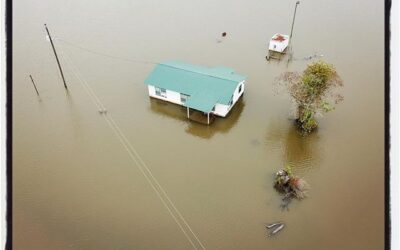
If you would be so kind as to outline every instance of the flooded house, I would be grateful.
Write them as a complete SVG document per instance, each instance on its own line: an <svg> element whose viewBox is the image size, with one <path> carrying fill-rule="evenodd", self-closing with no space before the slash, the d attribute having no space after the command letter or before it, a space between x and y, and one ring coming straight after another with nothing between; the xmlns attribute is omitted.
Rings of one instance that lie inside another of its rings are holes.
<svg viewBox="0 0 400 250"><path fill-rule="evenodd" d="M276 59L280 59L282 55L286 53L287 48L289 44L289 37L290 36L277 33L271 38L271 39L269 43L267 59L273 58Z"/></svg>
<svg viewBox="0 0 400 250"><path fill-rule="evenodd" d="M148 86L149 96L155 98L177 104L186 107L187 111L187 118L203 123L208 124L213 120L215 116L225 117L243 94L246 77L235 73L233 69L222 67L215 67L213 68L176 61L168 61L157 64L153 70L145 80L145 84Z"/></svg>

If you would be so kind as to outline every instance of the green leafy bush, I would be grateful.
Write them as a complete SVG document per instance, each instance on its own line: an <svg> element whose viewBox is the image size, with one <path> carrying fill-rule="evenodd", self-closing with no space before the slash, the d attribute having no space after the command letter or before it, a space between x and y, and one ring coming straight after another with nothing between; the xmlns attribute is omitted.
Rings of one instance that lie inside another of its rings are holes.
<svg viewBox="0 0 400 250"><path fill-rule="evenodd" d="M342 87L343 83L334 66L322 61L318 61L308 65L306 69L300 74L296 72L284 72L278 79L278 83L285 85L291 97L297 106L297 122L300 128L303 132L308 133L318 127L317 121L315 118L317 114L322 114L334 110L334 104L336 104L343 100L343 97L335 92L338 87Z"/></svg>

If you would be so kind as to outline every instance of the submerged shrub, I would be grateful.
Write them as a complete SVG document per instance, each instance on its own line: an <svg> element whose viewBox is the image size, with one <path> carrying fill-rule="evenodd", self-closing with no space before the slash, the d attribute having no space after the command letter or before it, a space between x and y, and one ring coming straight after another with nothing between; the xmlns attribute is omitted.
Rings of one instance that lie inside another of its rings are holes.
<svg viewBox="0 0 400 250"><path fill-rule="evenodd" d="M293 198L302 199L306 197L306 193L309 188L309 186L306 181L298 177L293 175L292 171L289 165L284 168L278 171L275 176L275 181L274 185L275 189L284 195L283 200L282 208L288 208L288 205Z"/></svg>

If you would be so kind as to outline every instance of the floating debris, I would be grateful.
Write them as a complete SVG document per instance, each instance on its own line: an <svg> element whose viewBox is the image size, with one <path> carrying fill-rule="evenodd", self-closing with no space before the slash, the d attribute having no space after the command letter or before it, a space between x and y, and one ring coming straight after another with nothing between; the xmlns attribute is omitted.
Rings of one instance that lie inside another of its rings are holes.
<svg viewBox="0 0 400 250"><path fill-rule="evenodd" d="M277 223L273 223L266 226L267 229L272 230L267 236L268 237L270 237L276 234L282 230L284 228L285 224L282 222L275 222Z"/></svg>
<svg viewBox="0 0 400 250"><path fill-rule="evenodd" d="M295 198L300 200L306 197L306 191L310 188L306 181L298 177L293 175L290 166L287 166L285 169L279 170L276 174L274 186L276 190L284 195L281 206L282 209L287 209L288 211L288 206L292 199Z"/></svg>
<svg viewBox="0 0 400 250"><path fill-rule="evenodd" d="M107 112L107 110L105 109L100 109L97 111L101 114L106 114Z"/></svg>
<svg viewBox="0 0 400 250"><path fill-rule="evenodd" d="M272 223L267 225L266 228L269 229L270 229L281 224L283 224L283 222L275 222L277 223Z"/></svg>
<svg viewBox="0 0 400 250"><path fill-rule="evenodd" d="M294 61L308 61L313 59L325 57L323 56L325 55L321 54L314 53L314 54L300 58L293 58Z"/></svg>
<svg viewBox="0 0 400 250"><path fill-rule="evenodd" d="M221 43L227 35L227 32L223 32L221 35L221 38L217 38L217 43Z"/></svg>

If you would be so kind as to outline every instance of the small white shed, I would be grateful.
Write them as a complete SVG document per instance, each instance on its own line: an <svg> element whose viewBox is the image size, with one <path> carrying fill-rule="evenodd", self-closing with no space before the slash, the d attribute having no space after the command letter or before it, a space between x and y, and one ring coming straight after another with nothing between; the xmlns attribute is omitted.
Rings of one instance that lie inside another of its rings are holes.
<svg viewBox="0 0 400 250"><path fill-rule="evenodd" d="M290 36L277 33L271 38L271 39L269 43L269 49L267 59L269 59L269 57L278 58L280 58L280 55L286 53L286 50L289 44L289 37Z"/></svg>

